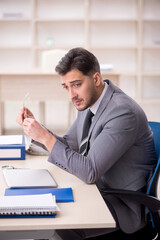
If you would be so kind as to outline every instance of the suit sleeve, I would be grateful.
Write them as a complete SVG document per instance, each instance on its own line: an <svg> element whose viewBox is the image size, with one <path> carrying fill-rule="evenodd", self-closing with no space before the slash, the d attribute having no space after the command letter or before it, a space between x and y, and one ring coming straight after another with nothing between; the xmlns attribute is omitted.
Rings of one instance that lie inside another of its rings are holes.
<svg viewBox="0 0 160 240"><path fill-rule="evenodd" d="M65 170L75 175L82 180L87 183L94 183L102 175L112 167L128 149L132 146L134 142L136 137L137 127L137 120L135 114L127 108L124 109L124 106L120 106L118 107L113 107L109 114L107 113L106 121L99 119L98 122L99 122L98 126L101 131L97 131L97 136L92 136L90 142L91 140L91 146L89 151L88 156L83 156L76 151L75 149L71 149L70 146L59 140L58 139L52 150L48 160L53 163Z"/></svg>

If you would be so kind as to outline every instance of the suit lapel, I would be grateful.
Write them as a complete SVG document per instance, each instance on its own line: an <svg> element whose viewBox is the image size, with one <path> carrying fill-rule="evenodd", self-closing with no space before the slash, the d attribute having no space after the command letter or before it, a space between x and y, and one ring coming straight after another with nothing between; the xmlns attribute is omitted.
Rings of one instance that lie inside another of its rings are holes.
<svg viewBox="0 0 160 240"><path fill-rule="evenodd" d="M114 92L116 88L116 87L111 81L107 80L104 81L107 82L108 86L108 88L103 98L97 111L95 115L89 131L89 138L91 134L91 133L99 118L103 112L107 107L109 102L110 102L110 98L111 99Z"/></svg>
<svg viewBox="0 0 160 240"><path fill-rule="evenodd" d="M108 86L108 88L104 96L96 113L93 119L93 121L90 128L88 135L89 140L91 135L91 134L98 120L103 112L107 107L111 99L113 94L117 88L111 81L107 80L104 81L107 82ZM83 127L84 121L87 111L86 109L85 111L83 111L82 115L80 119L81 119L82 128L77 128L80 129L79 134L79 143L80 143L82 136ZM80 112L79 114L81 114Z"/></svg>

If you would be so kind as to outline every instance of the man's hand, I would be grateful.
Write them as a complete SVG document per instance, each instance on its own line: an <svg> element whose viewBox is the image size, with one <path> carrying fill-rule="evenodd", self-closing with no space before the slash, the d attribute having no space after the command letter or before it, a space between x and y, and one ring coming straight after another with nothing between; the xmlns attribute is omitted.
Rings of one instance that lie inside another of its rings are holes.
<svg viewBox="0 0 160 240"><path fill-rule="evenodd" d="M39 142L46 146L49 152L50 150L51 152L52 148L56 141L56 138L50 133L37 121L33 118L25 118L23 122L23 127L24 133L34 140Z"/></svg>
<svg viewBox="0 0 160 240"><path fill-rule="evenodd" d="M16 119L17 123L21 125L22 127L25 118L30 118L35 119L35 118L31 111L28 109L24 107L22 108L21 109L19 114L18 114Z"/></svg>

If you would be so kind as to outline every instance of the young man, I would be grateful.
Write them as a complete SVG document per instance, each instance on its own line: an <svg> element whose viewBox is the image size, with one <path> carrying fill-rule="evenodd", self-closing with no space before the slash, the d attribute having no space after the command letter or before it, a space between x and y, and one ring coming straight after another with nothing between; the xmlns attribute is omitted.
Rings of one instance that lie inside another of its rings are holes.
<svg viewBox="0 0 160 240"><path fill-rule="evenodd" d="M125 199L120 199L113 196L105 196L103 191L108 188L114 188L127 189L137 191L144 191L145 188L154 168L156 160L152 133L145 114L138 104L108 80L103 81L101 75L98 61L94 55L85 49L79 48L74 48L69 51L61 60L56 67L56 70L60 75L63 87L67 92L70 98L78 111L77 118L64 137L57 136L49 131L36 121L32 113L27 109L23 108L17 118L17 122L23 126L24 132L34 140L35 144L41 144L47 148L50 153L48 161L75 175L88 184L95 183L112 213L116 221L117 225L117 229L99 229L69 230L57 231L62 239L73 239L77 240L110 232L120 228L125 232L130 233L134 232L142 228L145 223L145 213L140 205ZM84 122L89 109L94 115L90 121L90 129L86 136L82 140Z"/></svg>

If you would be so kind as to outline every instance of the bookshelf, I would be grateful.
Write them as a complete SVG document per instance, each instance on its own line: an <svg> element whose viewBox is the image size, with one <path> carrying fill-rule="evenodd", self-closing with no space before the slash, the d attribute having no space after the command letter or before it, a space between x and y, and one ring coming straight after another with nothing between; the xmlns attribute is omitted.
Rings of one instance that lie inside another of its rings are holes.
<svg viewBox="0 0 160 240"><path fill-rule="evenodd" d="M67 49L79 46L84 47L91 51L95 54L102 64L111 63L114 65L114 69L120 74L120 87L143 106L148 116L149 120L160 120L158 109L150 114L150 110L155 103L160 102L160 92L158 91L160 84L160 17L159 13L160 5L160 0L75 0L15 0L0 0L0 71L7 67L8 71L15 69L27 69L26 71L32 72L32 69L41 69L41 56L43 51L56 48Z"/></svg>

